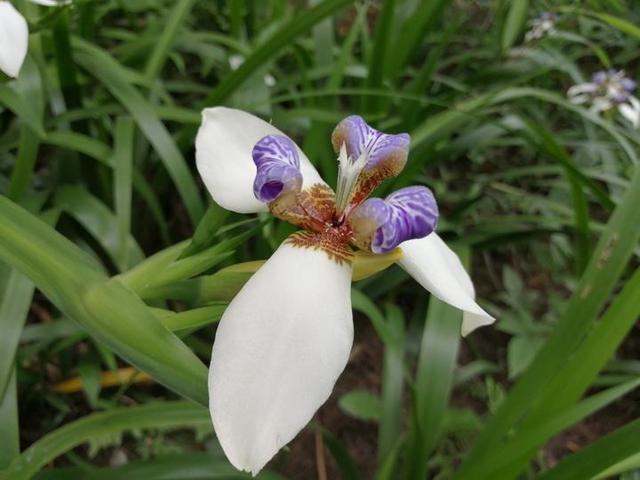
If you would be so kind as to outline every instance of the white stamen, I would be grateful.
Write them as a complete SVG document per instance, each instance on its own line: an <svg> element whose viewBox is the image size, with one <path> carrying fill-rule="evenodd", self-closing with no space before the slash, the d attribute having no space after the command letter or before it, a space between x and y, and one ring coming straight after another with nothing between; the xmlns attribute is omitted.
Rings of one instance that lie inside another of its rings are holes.
<svg viewBox="0 0 640 480"><path fill-rule="evenodd" d="M338 160L339 163L336 198L336 213L339 218L342 215L347 207L353 190L356 184L360 174L366 165L368 160L368 149L363 149L359 157L354 161L347 153L345 144L343 143L340 149Z"/></svg>

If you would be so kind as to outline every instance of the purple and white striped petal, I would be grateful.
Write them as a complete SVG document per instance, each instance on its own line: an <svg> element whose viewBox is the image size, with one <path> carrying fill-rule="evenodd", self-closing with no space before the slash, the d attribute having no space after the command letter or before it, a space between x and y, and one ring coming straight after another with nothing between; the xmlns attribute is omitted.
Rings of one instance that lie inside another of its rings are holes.
<svg viewBox="0 0 640 480"><path fill-rule="evenodd" d="M438 215L437 204L431 190L423 186L412 186L394 192L384 200L377 198L369 199L353 211L350 217L350 223L354 232L354 237L357 244L378 254L390 252L404 241L422 238L433 232L437 223Z"/></svg>
<svg viewBox="0 0 640 480"><path fill-rule="evenodd" d="M409 135L405 133L394 135L381 132L372 128L359 116L352 115L346 118L337 125L332 134L332 143L335 150L339 155L339 173L337 193L337 208L339 215L359 205L369 196L372 191L386 179L397 176L402 170L406 164L410 140Z"/></svg>
<svg viewBox="0 0 640 480"><path fill-rule="evenodd" d="M252 151L252 157L257 169L253 187L255 197L262 202L269 203L281 195L292 192L298 193L301 189L303 180L300 170L300 161L295 144L288 137L281 135L267 135L257 142Z"/></svg>
<svg viewBox="0 0 640 480"><path fill-rule="evenodd" d="M400 163L404 166L408 152L410 140L409 135L405 133L394 135L381 132L369 126L361 116L353 115L341 121L336 127L332 135L332 143L337 154L344 142L347 153L354 161L364 153L367 157L366 169L374 168L381 163L392 161Z"/></svg>
<svg viewBox="0 0 640 480"><path fill-rule="evenodd" d="M215 107L202 110L202 122L196 138L196 165L203 181L214 201L224 208L239 213L253 213L267 211L269 206L255 198L253 187L256 176L256 167L252 159L252 150L258 141L268 135L285 135L269 123L251 114L240 110L223 107ZM300 163L300 169L303 179L303 189L325 184L309 160L297 146L296 148Z"/></svg>

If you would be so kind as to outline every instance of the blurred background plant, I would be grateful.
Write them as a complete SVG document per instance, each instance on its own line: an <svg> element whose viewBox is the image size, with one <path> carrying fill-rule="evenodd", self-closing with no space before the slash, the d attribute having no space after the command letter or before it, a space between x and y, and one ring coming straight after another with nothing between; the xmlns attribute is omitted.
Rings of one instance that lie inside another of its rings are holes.
<svg viewBox="0 0 640 480"><path fill-rule="evenodd" d="M23 0L12 2L29 21L30 49L18 78L0 80L0 478L245 478L228 465L212 433L207 408L206 371L216 324L229 300L258 266L250 261L267 258L292 228L268 217L245 220L210 203L194 171L193 142L203 106L228 105L260 114L297 139L327 181L335 182L335 158L328 138L335 123L350 113L361 114L381 130L411 133L413 146L406 171L381 190L422 183L434 189L443 215L438 231L456 246L472 273L480 302L500 321L460 340L460 313L428 296L395 267L353 284L356 337L351 359L332 396L311 423L259 478L445 478L468 479L637 477L640 473L640 360L640 274L638 270L640 210L639 132L613 110L599 113L566 100L567 88L588 81L595 72L615 67L637 82L640 8L633 0L543 1L349 0L117 1L75 0L70 4L44 8Z"/></svg>

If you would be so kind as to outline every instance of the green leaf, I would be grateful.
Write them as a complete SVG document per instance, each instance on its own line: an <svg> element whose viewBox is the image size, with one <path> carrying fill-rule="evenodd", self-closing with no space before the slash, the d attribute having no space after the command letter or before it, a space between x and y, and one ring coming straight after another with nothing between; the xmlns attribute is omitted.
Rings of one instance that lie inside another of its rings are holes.
<svg viewBox="0 0 640 480"><path fill-rule="evenodd" d="M115 136L115 144L113 157L114 171L114 200L116 216L116 221L118 228L118 244L117 263L123 270L127 270L131 264L139 262L142 256L135 258L130 258L130 237L132 188L133 156L135 124L129 117L120 117L116 123Z"/></svg>
<svg viewBox="0 0 640 480"><path fill-rule="evenodd" d="M427 473L427 464L428 456L435 446L443 425L445 413L453 382L459 343L462 314L458 309L454 308L432 296L430 300L425 326L422 336L416 374L410 432L408 442L408 478L425 478Z"/></svg>
<svg viewBox="0 0 640 480"><path fill-rule="evenodd" d="M151 313L143 302L117 280L109 279L102 274L92 258L48 226L5 198L0 196L0 259L25 273L47 297L64 313L75 320L93 336L140 370L147 372L159 382L187 397L206 405L208 401L207 383L207 369L197 357L174 335L167 330Z"/></svg>
<svg viewBox="0 0 640 480"><path fill-rule="evenodd" d="M15 91L5 84L0 84L0 103L12 111L27 125L40 136L44 136L45 134L42 124L42 121L34 111Z"/></svg>
<svg viewBox="0 0 640 480"><path fill-rule="evenodd" d="M200 406L185 402L159 402L141 406L135 406L123 408L117 408L109 411L91 414L68 424L44 436L35 442L10 464L9 468L4 474L5 478L15 480L29 479L43 467L62 454L94 438L140 429L151 428L171 428L202 427L210 425L210 420L208 410Z"/></svg>
<svg viewBox="0 0 640 480"><path fill-rule="evenodd" d="M618 17L604 13L596 12L580 11L581 13L598 18L603 21L622 32L632 36L640 40L640 27L628 21Z"/></svg>
<svg viewBox="0 0 640 480"><path fill-rule="evenodd" d="M508 345L507 356L509 379L515 378L523 372L529 365L544 343L545 339L541 337L527 336L519 336L511 338Z"/></svg>
<svg viewBox="0 0 640 480"><path fill-rule="evenodd" d="M354 47L359 35L364 28L364 26L367 10L366 8L357 8L357 15L352 24L346 37L343 41L337 61L334 62L334 66L332 70L331 75L327 83L327 87L329 90L338 88L342 85L348 63L353 53Z"/></svg>
<svg viewBox="0 0 640 480"><path fill-rule="evenodd" d="M295 38L301 34L308 32L313 26L355 0L325 0L314 7L303 11L284 24L267 40L256 48L252 52L238 68L226 76L208 97L205 104L211 106L221 105L236 90L266 63L273 60L283 48L290 46Z"/></svg>
<svg viewBox="0 0 640 480"><path fill-rule="evenodd" d="M107 88L130 113L149 142L154 148L176 186L184 203L193 224L197 224L203 213L203 203L199 195L199 191L180 151L164 125L159 119L154 109L137 90L134 86L127 82L122 73L122 67L106 51L76 38L73 44L77 51L76 60L88 73L92 75Z"/></svg>
<svg viewBox="0 0 640 480"><path fill-rule="evenodd" d="M89 136L79 133L67 131L55 131L53 132L48 132L46 136L42 140L43 143L78 152L86 155L111 166L110 160L111 150L109 146L102 142Z"/></svg>
<svg viewBox="0 0 640 480"><path fill-rule="evenodd" d="M79 377L80 377L83 390L90 406L95 409L97 405L98 399L101 389L101 373L99 365L96 362L84 360L79 364L77 369Z"/></svg>
<svg viewBox="0 0 640 480"><path fill-rule="evenodd" d="M396 0L384 0L381 10L377 16L376 25L375 39L373 43L373 50L370 58L368 74L366 80L366 86L369 88L378 88L382 86L384 77L387 52L390 45L389 38L396 4ZM363 112L375 111L382 105L380 97L363 96Z"/></svg>
<svg viewBox="0 0 640 480"><path fill-rule="evenodd" d="M30 279L18 271L0 263L0 384L0 398L2 398L14 368L14 358L18 345L23 326L26 320L34 290L34 286Z"/></svg>
<svg viewBox="0 0 640 480"><path fill-rule="evenodd" d="M501 40L501 46L504 53L511 48L519 37L526 22L528 11L528 0L511 0L509 10L503 28Z"/></svg>
<svg viewBox="0 0 640 480"><path fill-rule="evenodd" d="M172 44L179 30L191 11L195 0L179 0L174 6L167 16L168 18L167 24L165 25L159 38L155 39L155 46L148 59L145 69L145 76L148 81L153 81L160 73L166 59L169 55Z"/></svg>
<svg viewBox="0 0 640 480"><path fill-rule="evenodd" d="M224 303L194 309L172 314L161 319L163 325L168 329L172 331L193 330L218 322L221 318L228 304Z"/></svg>
<svg viewBox="0 0 640 480"><path fill-rule="evenodd" d="M20 272L0 262L0 332L3 332L0 336L0 399L4 394L15 364L14 359L23 328L26 321L35 288L32 281ZM56 212L52 215L44 215L45 220L53 224L58 221L58 213ZM40 208L41 201L32 199L34 206Z"/></svg>
<svg viewBox="0 0 640 480"><path fill-rule="evenodd" d="M18 153L11 174L11 179L7 196L15 201L21 200L28 190L31 182L40 147L40 134L26 123L20 129ZM28 98L28 104L38 122L42 122L44 107L42 81L39 70L30 55L27 55L19 76L13 85L23 100Z"/></svg>
<svg viewBox="0 0 640 480"><path fill-rule="evenodd" d="M593 327L599 313L615 287L637 245L640 235L640 211L637 207L640 202L640 168L636 168L630 184L623 198L612 215L600 239L588 266L562 316L551 335L530 366L513 388L493 418L488 421L487 426L479 436L470 454L458 473L458 478L474 477L480 465L493 461L490 452L495 451L504 436L540 398L540 391L549 386L559 373L558 366L564 365L574 353L586 335Z"/></svg>
<svg viewBox="0 0 640 480"><path fill-rule="evenodd" d="M122 245L120 241L120 232L117 219L108 208L84 189L78 186L67 186L59 189L55 197L54 203L70 215L86 229L104 249L121 271L125 270L129 263L137 264L145 257L133 236L127 235L127 254L125 259L121 256Z"/></svg>
<svg viewBox="0 0 640 480"><path fill-rule="evenodd" d="M640 470L640 450L639 452L631 455L619 462L618 462L604 470L596 477L595 476L596 480L602 480L606 479L611 478L616 475L627 472L633 473L632 471ZM622 479L627 477L619 477Z"/></svg>
<svg viewBox="0 0 640 480"><path fill-rule="evenodd" d="M239 266L232 266L221 270L212 275L201 276L195 279L186 280L167 285L154 288L147 288L142 291L143 298L150 300L170 299L177 300L182 300L194 305L200 305L212 302L221 301L229 302L235 296L253 274L259 266L255 266L247 269L237 268Z"/></svg>
<svg viewBox="0 0 640 480"><path fill-rule="evenodd" d="M146 289L152 289L183 280L194 276L211 268L230 256L238 246L253 236L259 230L259 225L233 237L220 241L203 251L185 258L181 258L169 263L160 271L156 272L153 278L149 278L144 288ZM144 289L140 292L144 297Z"/></svg>
<svg viewBox="0 0 640 480"><path fill-rule="evenodd" d="M618 295L595 326L588 332L580 345L567 361L563 363L556 376L537 392L534 404L521 428L525 428L535 425L564 408L567 408L584 394L602 369L614 354L617 348L632 328L640 315L640 269L636 269L634 275L626 283L623 289Z"/></svg>
<svg viewBox="0 0 640 480"><path fill-rule="evenodd" d="M230 212L214 203L210 205L197 227L190 243L180 254L178 260L200 252L211 246L216 239L215 235L228 217Z"/></svg>
<svg viewBox="0 0 640 480"><path fill-rule="evenodd" d="M51 132L43 139L43 143L57 146L61 148L79 152L97 160L112 169L116 170L116 162L122 161L119 153L117 158L114 158L112 150L107 144L86 135L72 132ZM132 180L137 193L145 200L150 211L160 228L160 233L164 243L168 243L168 228L165 221L160 203L156 194L147 181L135 168L132 172L133 177ZM116 139L116 148L119 148L120 139Z"/></svg>
<svg viewBox="0 0 640 480"><path fill-rule="evenodd" d="M570 407L563 410L543 421L523 429L518 438L505 443L499 450L499 455L492 456L491 461L477 467L474 471L473 478L482 479L507 478L515 478L517 473L521 468L518 463L524 453L532 451L546 440L575 424L640 386L640 379L637 379L603 391L593 395ZM588 473L592 475L600 472L596 470ZM509 466L515 462L516 468ZM588 476L579 478L590 478Z"/></svg>
<svg viewBox="0 0 640 480"><path fill-rule="evenodd" d="M405 70L406 65L415 53L419 51L419 45L431 27L439 20L445 9L451 3L447 0L423 0L414 3L414 9L410 14L405 16L406 19L395 34L394 42L390 50L393 54L388 56L388 60L386 63L386 76L390 78L395 78L402 74Z"/></svg>
<svg viewBox="0 0 640 480"><path fill-rule="evenodd" d="M344 447L329 431L323 428L320 428L325 445L332 456L343 480L360 480L360 475L356 466L348 451Z"/></svg>
<svg viewBox="0 0 640 480"><path fill-rule="evenodd" d="M382 405L382 413L379 424L378 437L378 465L380 469L394 453L394 449L401 437L403 405L405 340L404 321L402 312L396 305L388 304L386 308L387 326L390 336L385 343L383 361L381 395Z"/></svg>
<svg viewBox="0 0 640 480"><path fill-rule="evenodd" d="M638 454L640 450L637 440L640 436L640 419L636 419L630 423L606 435L587 447L561 461L555 468L537 477L538 480L580 480L594 477L619 462Z"/></svg>
<svg viewBox="0 0 640 480"><path fill-rule="evenodd" d="M430 117L411 131L412 146L414 149L418 146L425 144L432 144L458 130L465 124L481 117L480 113L485 108L495 106L507 102L513 102L522 98L529 98L557 105L569 111L576 113L589 122L600 127L612 136L625 151L632 163L640 163L635 149L618 131L613 124L584 108L570 103L565 97L553 92L535 88L525 87L512 87L474 97L458 103L445 110ZM418 172L412 170L409 164L393 185L404 185ZM415 162L419 168L421 163Z"/></svg>
<svg viewBox="0 0 640 480"><path fill-rule="evenodd" d="M10 378L7 386L4 392L0 397L0 432L2 432L2 448L0 448L0 478L2 478L2 470L6 468L20 453L20 436L18 420L18 402L15 370L12 363Z"/></svg>
<svg viewBox="0 0 640 480"><path fill-rule="evenodd" d="M378 421L382 414L382 406L380 398L371 392L363 390L354 390L340 397L338 401L338 405L345 413L362 420L373 420Z"/></svg>
<svg viewBox="0 0 640 480"><path fill-rule="evenodd" d="M162 480L176 479L185 480L246 480L252 478L250 474L238 471L224 459L214 455L210 452L197 453L189 452L190 453L170 454L161 456L150 459L134 461L125 465L111 468L91 468L85 467L50 469L44 470L34 478L37 480L98 480L129 479ZM258 480L285 480L281 476L268 471L264 471L254 478Z"/></svg>
<svg viewBox="0 0 640 480"><path fill-rule="evenodd" d="M369 318L379 338L386 344L393 343L392 334L383 315L374 303L366 295L356 288L352 288L352 294L351 292L353 310L359 311Z"/></svg>

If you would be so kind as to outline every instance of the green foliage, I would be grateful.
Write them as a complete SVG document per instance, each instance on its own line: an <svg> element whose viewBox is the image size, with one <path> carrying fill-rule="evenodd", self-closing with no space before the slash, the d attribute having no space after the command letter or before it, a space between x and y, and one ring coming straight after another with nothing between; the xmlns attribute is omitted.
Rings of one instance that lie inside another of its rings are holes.
<svg viewBox="0 0 640 480"><path fill-rule="evenodd" d="M331 400L308 429L315 431L315 452L303 440L274 460L258 478L281 479L308 457L315 467L296 474L314 476L327 455L329 477L395 479L576 479L639 474L640 454L637 398L640 373L637 321L640 316L640 158L640 134L613 110L600 114L566 99L567 88L606 68L622 69L638 82L640 9L633 1L543 2L539 1L449 2L442 0L316 0L311 2L162 0L137 2L78 0L51 9L16 0L31 29L29 53L18 79L0 79L0 479L149 478L249 478L228 465L212 431L208 412L207 369L215 328L230 300L292 229L268 216L241 217L207 201L194 164L193 140L203 106L226 105L258 113L297 139L327 182L334 182L336 161L328 139L334 124L350 113L360 114L381 130L410 132L413 144L406 170L379 190L380 195L406 185L425 184L435 192L442 214L437 231L457 248L473 276L479 300L499 321L461 340L461 312L428 295L395 266L354 284L351 297L356 320L356 345L348 371L369 368L357 381L340 380L335 405ZM571 455L558 448L563 433L586 421L607 424L615 401L627 412ZM523 40L534 17L550 7L559 17L553 31L534 41ZM365 351L369 364L359 365L357 352ZM134 375L120 378L118 372L134 367ZM125 451L126 465L112 460ZM231 59L240 55L244 61L232 68Z"/></svg>

